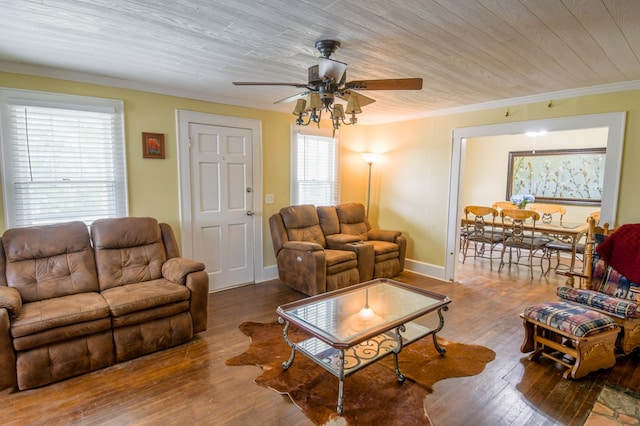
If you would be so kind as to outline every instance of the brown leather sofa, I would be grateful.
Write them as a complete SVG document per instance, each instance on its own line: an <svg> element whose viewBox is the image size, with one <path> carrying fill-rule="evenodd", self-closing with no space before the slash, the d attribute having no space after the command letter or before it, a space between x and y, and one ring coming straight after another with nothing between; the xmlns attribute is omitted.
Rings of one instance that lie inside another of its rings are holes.
<svg viewBox="0 0 640 426"><path fill-rule="evenodd" d="M302 205L285 207L269 219L273 245L280 279L293 288L307 295L314 295L334 290L375 278L390 278L397 275L403 270L406 250L406 238L398 231L372 230L364 214L364 205L355 203L349 203L336 206L324 206Z"/></svg>
<svg viewBox="0 0 640 426"><path fill-rule="evenodd" d="M171 227L152 218L126 218L96 220L89 230L83 222L72 222L45 226L8 229L2 237L0 247L0 389L17 385L19 389L29 389L105 367L126 360L189 341L195 333L205 330L207 325L208 276L202 263L180 258L177 244Z"/></svg>

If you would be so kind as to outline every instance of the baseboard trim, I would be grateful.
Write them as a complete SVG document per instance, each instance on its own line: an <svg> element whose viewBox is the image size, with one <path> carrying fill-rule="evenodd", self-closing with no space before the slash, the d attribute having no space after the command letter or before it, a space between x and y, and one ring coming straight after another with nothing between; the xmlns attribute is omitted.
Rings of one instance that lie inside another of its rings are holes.
<svg viewBox="0 0 640 426"><path fill-rule="evenodd" d="M405 259L405 270L414 273L437 279L444 281L445 279L445 269L443 266L435 265L411 259Z"/></svg>
<svg viewBox="0 0 640 426"><path fill-rule="evenodd" d="M405 270L410 272L444 281L445 273L444 267L410 259L405 259ZM271 265L263 268L262 273L262 278L260 281L256 281L256 284L259 283L273 280L278 278L278 271L276 265Z"/></svg>

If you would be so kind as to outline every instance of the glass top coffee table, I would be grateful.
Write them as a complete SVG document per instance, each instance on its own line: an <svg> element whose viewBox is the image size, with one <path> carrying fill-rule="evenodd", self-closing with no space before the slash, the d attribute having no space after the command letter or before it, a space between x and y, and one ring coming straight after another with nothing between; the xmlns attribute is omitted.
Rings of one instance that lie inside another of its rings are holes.
<svg viewBox="0 0 640 426"><path fill-rule="evenodd" d="M337 377L339 382L337 413L342 415L344 378L393 352L395 372L400 383L406 379L398 367L398 355L404 346L428 335L432 335L435 348L443 357L446 351L438 343L436 335L444 326L442 311L446 311L451 300L445 296L389 279L378 279L326 293L283 305L277 308L278 320L285 324L283 332L284 339L291 348L291 356L281 365L285 369L291 367L297 350ZM308 332L312 337L300 342L292 342L287 333L292 324ZM438 325L433 329L411 321L432 313L438 315Z"/></svg>

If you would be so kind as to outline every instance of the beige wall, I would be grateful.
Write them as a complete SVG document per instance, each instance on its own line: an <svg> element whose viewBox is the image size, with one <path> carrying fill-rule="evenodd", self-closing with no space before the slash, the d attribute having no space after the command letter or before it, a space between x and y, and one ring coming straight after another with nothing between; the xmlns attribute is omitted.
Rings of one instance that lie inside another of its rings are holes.
<svg viewBox="0 0 640 426"><path fill-rule="evenodd" d="M118 99L124 101L129 214L133 216L151 216L172 225L180 242L179 192L177 146L176 110L180 109L262 120L263 192L274 194L277 204L263 206L263 235L264 265L275 264L268 226L267 218L281 207L289 203L289 127L294 115L232 106L131 90L0 72L0 87L64 93L68 94ZM165 160L142 159L141 132L165 133ZM5 230L4 215L0 215L0 229Z"/></svg>
<svg viewBox="0 0 640 426"><path fill-rule="evenodd" d="M492 206L493 202L507 200L506 193L509 151L513 151L570 149L607 147L607 128L595 128L566 131L557 131L533 138L525 135L506 135L472 138L467 140L461 198L461 206L474 205ZM581 222L593 211L599 210L599 206L566 205L567 213L564 218L567 221Z"/></svg>
<svg viewBox="0 0 640 426"><path fill-rule="evenodd" d="M640 168L634 166L640 159L640 91L588 96L565 100L554 100L552 109L544 103L510 107L510 117L504 117L504 108L434 117L382 125L342 127L341 135L342 151L341 156L342 172L341 181L342 201L366 202L367 166L360 154L365 151L384 153L382 160L372 166L372 196L370 216L373 225L389 229L401 229L407 234L409 241L408 257L416 261L440 266L444 265L445 253L452 129L457 128L546 118L621 111L628 111L617 223L640 222L640 200L637 196L636 182L640 181ZM0 86L119 99L124 100L130 214L137 216L149 215L171 224L179 235L179 200L175 110L182 109L262 120L263 194L275 194L276 204L263 205L264 266L275 264L267 220L269 216L289 203L289 129L294 117L290 114L278 113L103 86L6 73L0 73ZM142 159L140 135L143 131L166 134L166 160ZM0 228L4 229L4 219L0 217Z"/></svg>

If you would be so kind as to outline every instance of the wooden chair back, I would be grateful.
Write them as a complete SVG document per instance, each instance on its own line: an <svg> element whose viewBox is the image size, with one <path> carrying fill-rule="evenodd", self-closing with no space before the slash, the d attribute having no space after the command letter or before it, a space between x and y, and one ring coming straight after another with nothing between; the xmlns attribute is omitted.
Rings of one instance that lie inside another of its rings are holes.
<svg viewBox="0 0 640 426"><path fill-rule="evenodd" d="M495 229L495 220L499 213L495 208L484 206L467 206L464 208L465 220L465 225L468 238L478 240L486 239L486 232L490 232L491 236L487 238L491 240Z"/></svg>
<svg viewBox="0 0 640 426"><path fill-rule="evenodd" d="M592 218L593 218L596 226L599 225L601 214L600 210L599 210L591 213L587 218L587 223L591 217ZM608 223L607 226L608 228Z"/></svg>
<svg viewBox="0 0 640 426"><path fill-rule="evenodd" d="M540 219L540 215L536 211L525 209L512 209L514 208L500 211L500 216L502 220L505 241L503 242L506 244L523 244L524 238L529 237L531 241L533 241L535 232L535 224ZM525 230L523 222L530 218L533 222L532 228Z"/></svg>
<svg viewBox="0 0 640 426"><path fill-rule="evenodd" d="M586 288L590 285L593 274L593 262L594 252L596 244L595 237L596 234L608 235L614 231L609 229L609 225L607 222L601 226L599 226L594 217L590 215L587 221L589 224L589 229L587 235L587 239L585 247L584 262L584 280L579 287ZM574 285L572 278L571 276L569 284Z"/></svg>
<svg viewBox="0 0 640 426"><path fill-rule="evenodd" d="M566 208L564 206L553 204L535 203L530 204L530 209L535 211L541 214L541 221L544 223L551 223L554 217L552 216L557 215L557 218L561 223L566 212Z"/></svg>

